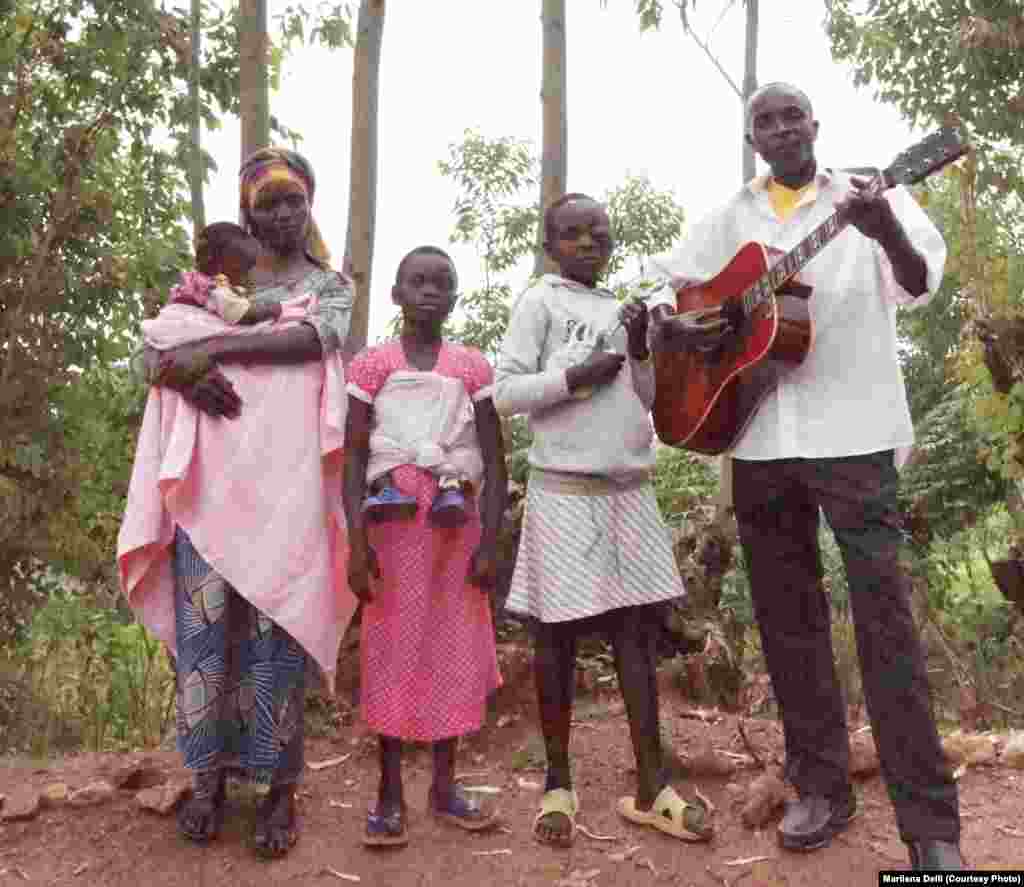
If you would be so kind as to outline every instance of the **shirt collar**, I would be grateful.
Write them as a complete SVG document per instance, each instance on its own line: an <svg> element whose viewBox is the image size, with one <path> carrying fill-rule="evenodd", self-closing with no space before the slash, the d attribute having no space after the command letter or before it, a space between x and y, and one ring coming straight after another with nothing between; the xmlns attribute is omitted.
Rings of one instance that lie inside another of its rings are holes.
<svg viewBox="0 0 1024 887"><path fill-rule="evenodd" d="M561 287L579 292L584 292L601 297L610 298L615 298L615 294L606 289L599 287L588 287L575 281L570 280L559 275L549 273L543 275L541 279L547 284L552 287Z"/></svg>
<svg viewBox="0 0 1024 887"><path fill-rule="evenodd" d="M768 186L771 180L771 175L760 175L749 181L745 187L754 195L767 191ZM819 169L815 176L815 182L820 188L831 183L834 176L833 170L829 169Z"/></svg>

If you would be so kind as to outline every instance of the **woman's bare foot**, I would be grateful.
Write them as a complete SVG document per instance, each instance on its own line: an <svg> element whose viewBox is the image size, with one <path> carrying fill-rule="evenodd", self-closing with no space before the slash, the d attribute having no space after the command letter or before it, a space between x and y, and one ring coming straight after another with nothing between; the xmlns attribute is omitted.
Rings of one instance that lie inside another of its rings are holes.
<svg viewBox="0 0 1024 887"><path fill-rule="evenodd" d="M257 813L257 820L253 835L253 847L257 855L267 858L280 858L287 854L298 840L298 831L295 804L295 785L272 787L259 806Z"/></svg>
<svg viewBox="0 0 1024 887"><path fill-rule="evenodd" d="M178 816L179 830L184 837L197 843L206 843L216 838L223 824L226 797L225 777L222 771L212 773L196 774L194 796L179 809Z"/></svg>

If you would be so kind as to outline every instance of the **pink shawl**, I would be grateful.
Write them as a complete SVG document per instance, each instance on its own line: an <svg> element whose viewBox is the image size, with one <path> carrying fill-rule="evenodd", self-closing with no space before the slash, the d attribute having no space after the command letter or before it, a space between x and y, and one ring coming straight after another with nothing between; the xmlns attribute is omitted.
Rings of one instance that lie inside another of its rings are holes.
<svg viewBox="0 0 1024 887"><path fill-rule="evenodd" d="M175 524L182 526L200 555L250 603L287 630L320 665L332 687L339 644L357 604L346 582L347 545L341 500L342 452L346 406L344 368L339 353L333 352L320 361L288 366L243 366L229 363L221 368L243 401L239 419L213 418L196 409L174 391L160 387L151 388L138 441L125 515L119 534L117 554L122 589L143 624L174 651L176 647L171 550ZM311 296L285 302L281 320L247 327L231 326L202 308L170 303L155 319L142 323L145 342L159 350L216 336L250 334L301 321L313 303Z"/></svg>

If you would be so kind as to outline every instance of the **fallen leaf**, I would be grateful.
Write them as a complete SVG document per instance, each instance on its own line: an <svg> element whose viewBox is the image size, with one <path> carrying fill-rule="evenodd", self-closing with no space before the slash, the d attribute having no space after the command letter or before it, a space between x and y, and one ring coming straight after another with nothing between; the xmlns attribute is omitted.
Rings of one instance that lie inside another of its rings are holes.
<svg viewBox="0 0 1024 887"><path fill-rule="evenodd" d="M330 800L329 805L330 807L346 809L351 809L353 806L353 804L334 800Z"/></svg>
<svg viewBox="0 0 1024 887"><path fill-rule="evenodd" d="M593 840L602 841L614 841L618 840L618 836L602 835L592 832L580 823L577 823L576 827L578 831L582 833Z"/></svg>
<svg viewBox="0 0 1024 887"><path fill-rule="evenodd" d="M694 792L697 798L704 803L707 809L708 813L715 813L716 808L712 801L695 786L694 788Z"/></svg>
<svg viewBox="0 0 1024 887"><path fill-rule="evenodd" d="M659 872L651 859L647 857L639 858L633 860L638 867L648 868L656 879L659 877Z"/></svg>
<svg viewBox="0 0 1024 887"><path fill-rule="evenodd" d="M78 866L72 873L74 877L76 877L82 874L89 869L89 863L85 862Z"/></svg>
<svg viewBox="0 0 1024 887"><path fill-rule="evenodd" d="M351 882L361 882L361 877L358 875L341 872L329 867L324 867L321 873L331 875L339 879Z"/></svg>
<svg viewBox="0 0 1024 887"><path fill-rule="evenodd" d="M727 866L741 866L770 860L774 857L768 856L757 856L742 859L738 859L724 862L723 864Z"/></svg>
<svg viewBox="0 0 1024 887"><path fill-rule="evenodd" d="M320 761L308 761L307 766L312 770L317 771L342 764L351 757L352 753L348 753L340 756Z"/></svg>

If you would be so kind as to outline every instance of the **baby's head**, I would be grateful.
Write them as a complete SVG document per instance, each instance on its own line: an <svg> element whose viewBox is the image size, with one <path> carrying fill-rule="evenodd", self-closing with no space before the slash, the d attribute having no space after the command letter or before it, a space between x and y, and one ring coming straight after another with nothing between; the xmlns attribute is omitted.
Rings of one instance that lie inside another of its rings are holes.
<svg viewBox="0 0 1024 887"><path fill-rule="evenodd" d="M238 225L227 222L218 222L205 227L198 235L196 245L196 262L198 270L210 278L223 273L235 286L244 283L249 272L259 259L262 249L260 242Z"/></svg>
<svg viewBox="0 0 1024 887"><path fill-rule="evenodd" d="M569 193L553 202L544 212L544 250L560 267L560 275L590 287L594 286L608 264L613 246L609 217L604 207L594 199L582 193Z"/></svg>

